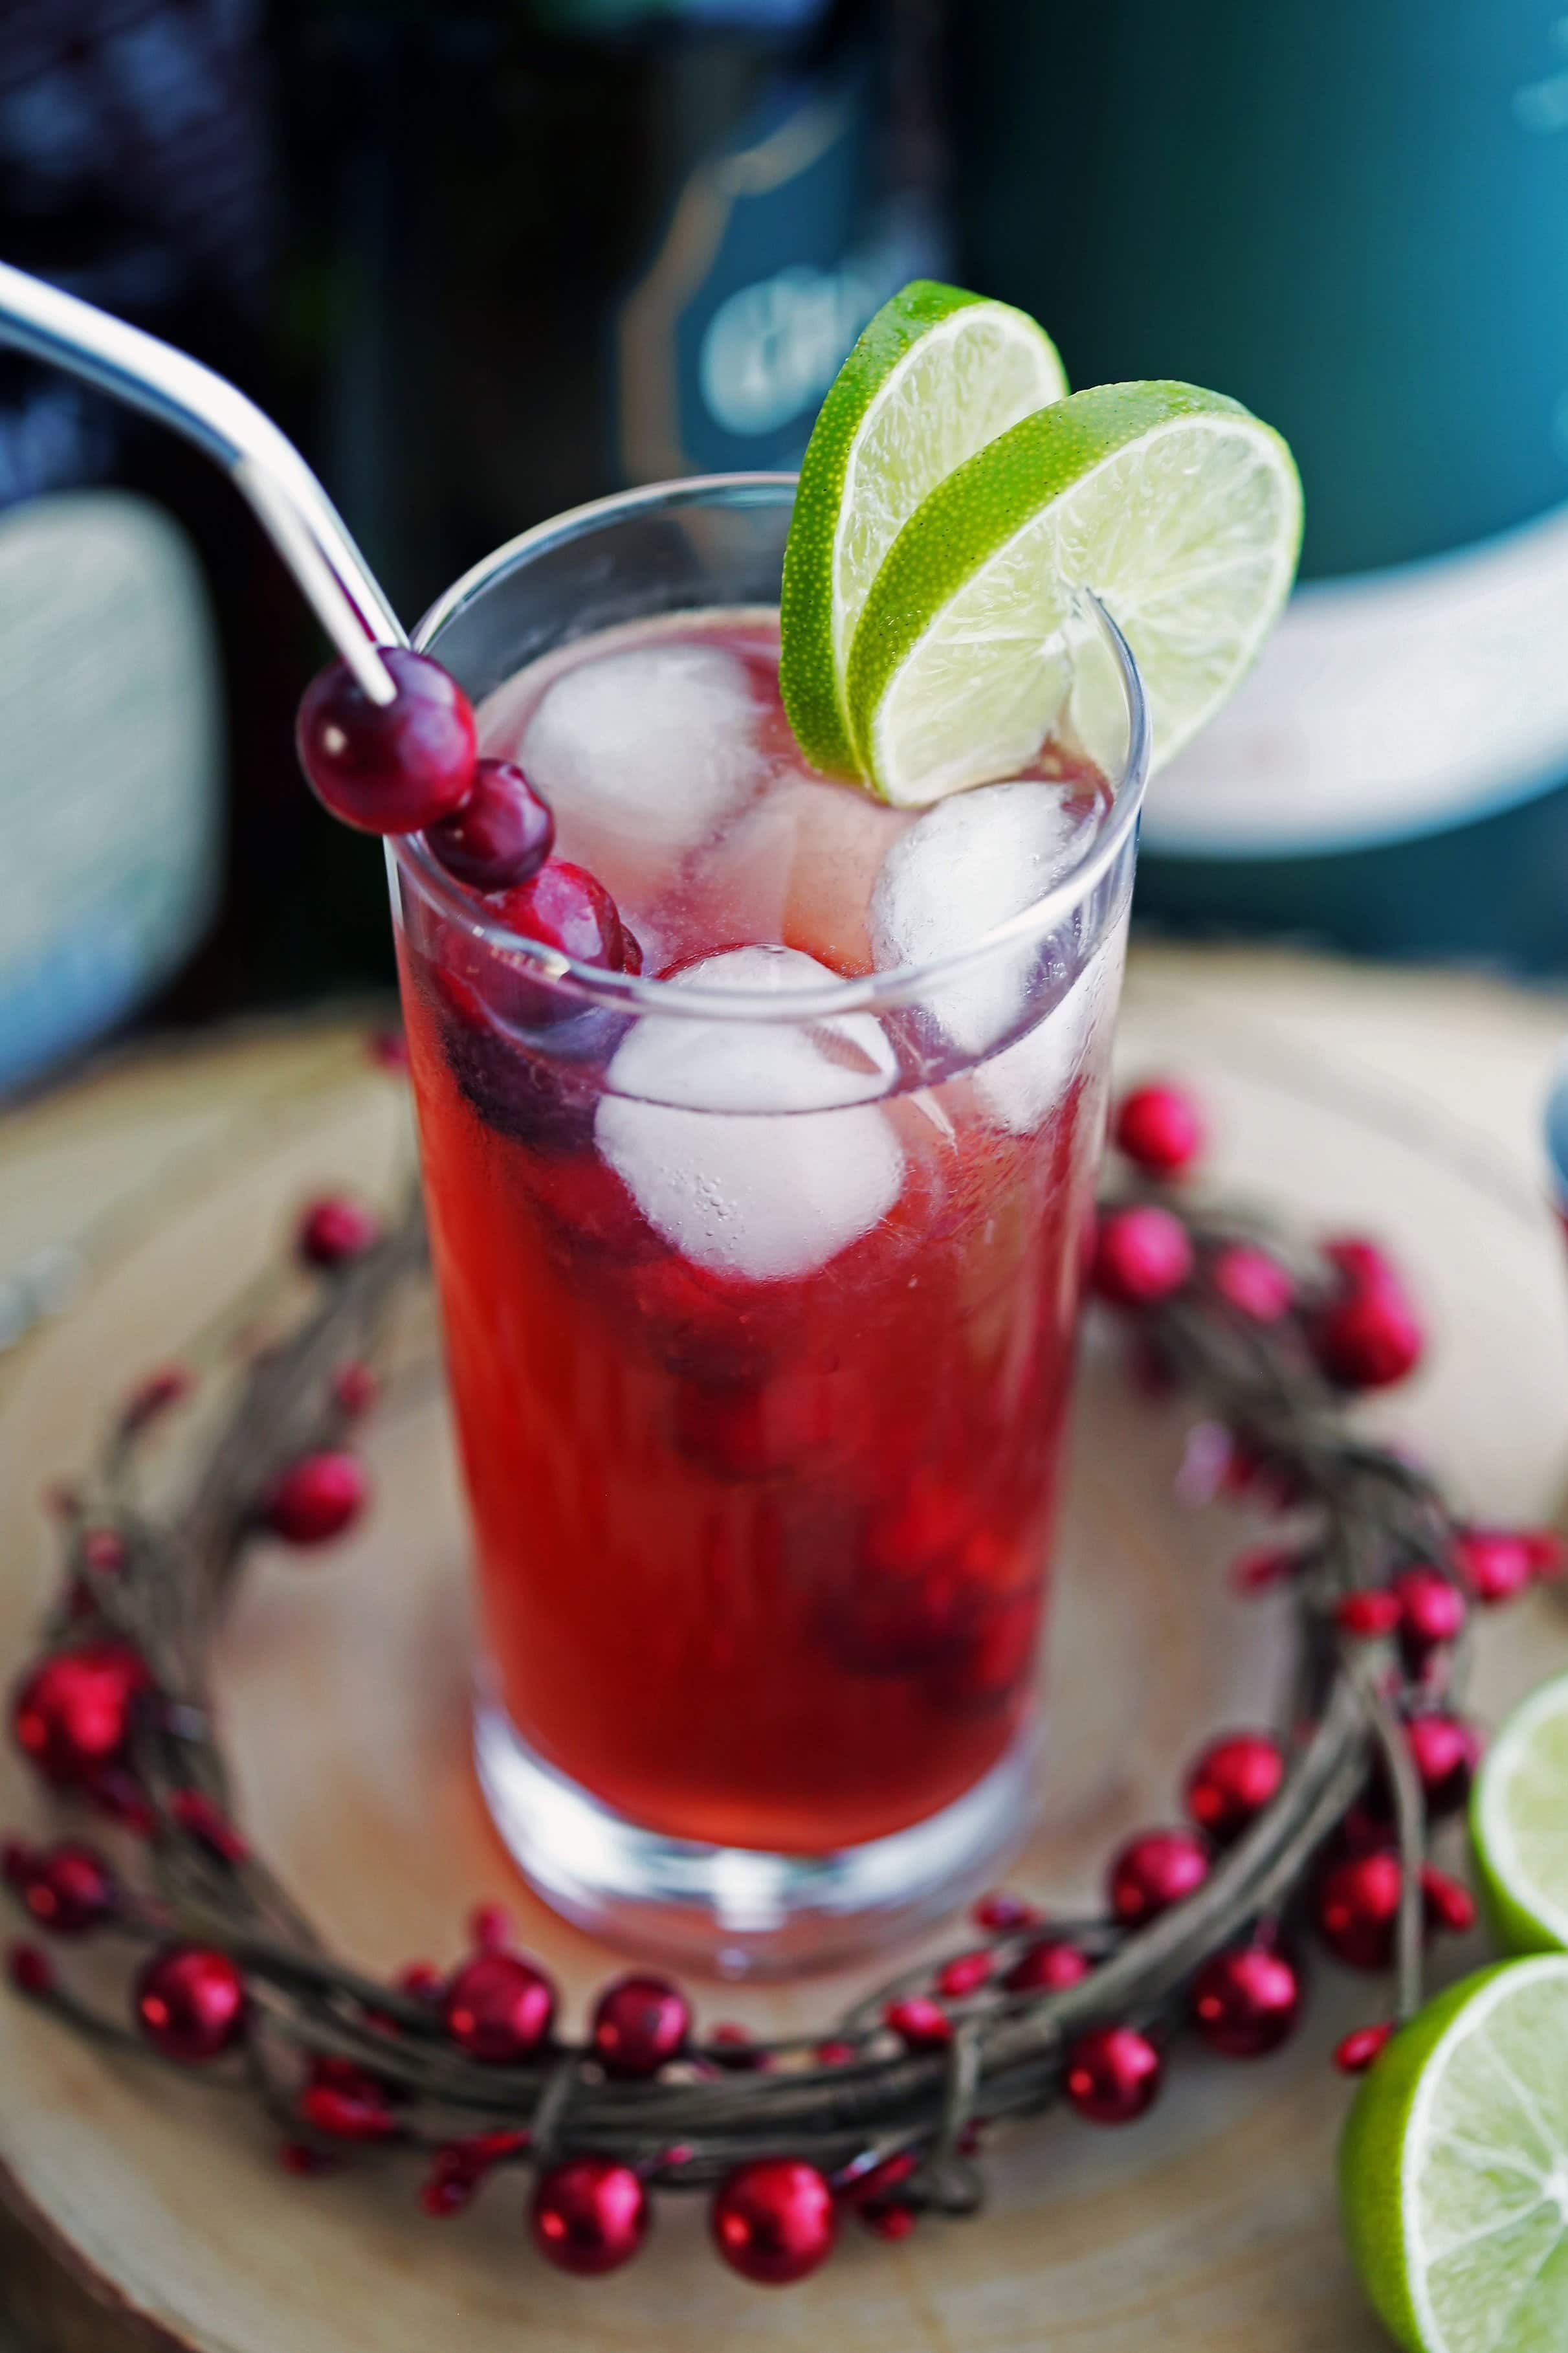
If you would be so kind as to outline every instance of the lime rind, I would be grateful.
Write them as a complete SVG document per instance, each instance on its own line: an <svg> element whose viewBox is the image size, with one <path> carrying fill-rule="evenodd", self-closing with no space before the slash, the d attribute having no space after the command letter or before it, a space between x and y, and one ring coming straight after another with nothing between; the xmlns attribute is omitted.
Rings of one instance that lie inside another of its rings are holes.
<svg viewBox="0 0 1568 2353"><path fill-rule="evenodd" d="M785 558L781 602L781 687L790 723L809 759L826 773L856 777L862 771L847 711L845 680L855 628L881 562L904 523L936 483L991 438L1067 391L1066 377L1054 345L1035 321L1012 306L932 280L914 280L885 304L865 329L828 391L803 460Z"/></svg>
<svg viewBox="0 0 1568 2353"><path fill-rule="evenodd" d="M1471 1834L1484 1902L1500 1941L1512 1953L1568 1949L1568 1673L1539 1686L1510 1715L1483 1763L1471 1799Z"/></svg>
<svg viewBox="0 0 1568 2353"><path fill-rule="evenodd" d="M1231 694L1278 617L1294 579L1301 530L1301 486L1286 443L1237 402L1190 385L1155 382L1098 386L1041 409L988 444L932 490L886 555L866 604L849 659L848 705L858 752L877 789L892 801L913 806L1016 772L1032 758L1061 714L1075 675L1075 645L1093 627L1082 613L1080 590L1095 590L1124 631L1137 659L1149 702L1155 766L1173 757Z"/></svg>
<svg viewBox="0 0 1568 2353"><path fill-rule="evenodd" d="M1351 2252L1371 2300L1390 2333L1411 2353L1556 2353L1568 2339L1568 1956L1551 1955L1493 1965L1445 1991L1394 2038L1363 2080L1346 2126L1340 2164L1342 2209Z"/></svg>

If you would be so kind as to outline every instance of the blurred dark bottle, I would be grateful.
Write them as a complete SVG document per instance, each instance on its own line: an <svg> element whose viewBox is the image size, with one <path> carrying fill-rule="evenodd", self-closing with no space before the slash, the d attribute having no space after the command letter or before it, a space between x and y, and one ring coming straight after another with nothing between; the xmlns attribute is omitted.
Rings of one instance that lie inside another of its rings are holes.
<svg viewBox="0 0 1568 2353"><path fill-rule="evenodd" d="M181 444L58 374L0 351L0 803L8 850L0 871L0 1089L23 1082L146 1006L178 976L191 1008L208 1008L247 991L300 842L298 787L289 750L289 706L311 641L258 533L222 477ZM245 0L10 0L0 11L0 249L7 259L184 346L264 395L260 326L275 193L258 10Z"/></svg>
<svg viewBox="0 0 1568 2353"><path fill-rule="evenodd" d="M952 9L951 69L962 275L1039 313L1077 384L1142 375L1185 377L1235 394L1286 433L1300 458L1308 498L1303 591L1231 711L1152 789L1144 822L1139 909L1194 924L1308 932L1354 946L1568 966L1568 20L1557 0L964 0Z"/></svg>
<svg viewBox="0 0 1568 2353"><path fill-rule="evenodd" d="M300 359L327 392L315 448L330 486L398 605L411 617L466 566L532 522L626 482L722 469L790 467L799 459L823 393L865 320L908 277L944 266L941 158L930 97L935 0L293 0L285 18Z"/></svg>

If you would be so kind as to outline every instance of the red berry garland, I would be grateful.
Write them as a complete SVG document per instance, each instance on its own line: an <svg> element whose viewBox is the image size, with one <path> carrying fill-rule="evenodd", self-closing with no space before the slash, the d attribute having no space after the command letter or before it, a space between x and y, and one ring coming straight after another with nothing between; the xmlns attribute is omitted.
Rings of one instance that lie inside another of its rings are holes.
<svg viewBox="0 0 1568 2353"><path fill-rule="evenodd" d="M1456 1526L1424 1472L1341 1433L1335 1391L1391 1377L1392 1353L1344 1354L1347 1307L1415 1327L1399 1277L1371 1243L1335 1242L1314 1266L1229 1229L1193 1188L1173 1203L1136 1194L1101 1215L1094 1278L1173 1376L1199 1387L1213 1416L1201 1447L1206 1493L1301 1510L1293 1541L1248 1554L1231 1574L1238 1592L1283 1595L1313 1632L1299 1722L1211 1738L1184 1778L1189 1826L1138 1832L1113 1857L1103 1916L1054 1925L1016 1894L983 1897L963 1947L863 2002L835 2034L770 2047L725 2024L700 2031L679 1988L639 1970L604 1988L580 2046L557 2041L555 1990L493 1905L474 1912L468 1954L451 1972L413 1962L383 1990L322 1956L278 1947L200 1697L181 1690L164 1603L193 1565L156 1530L66 1499L67 1577L49 1650L15 1686L12 1734L46 1782L149 1840L141 1868L120 1874L82 1841L5 1847L2 1876L29 1922L66 1937L113 1927L152 1947L133 1984L131 2029L92 2014L35 1945L13 1947L6 1968L17 1992L184 2066L223 2062L266 2010L268 2050L298 2053L281 2162L304 2179L374 2147L424 2154L423 2211L455 2217L505 2168L535 2167L530 2228L545 2259L584 2275L618 2267L641 2248L660 2187L711 2187L714 2242L740 2276L771 2285L804 2277L831 2253L841 2210L888 2239L905 2237L927 2209L969 2210L978 2118L1025 2114L1056 2098L1089 2123L1132 2123L1160 2094L1168 2040L1182 2029L1223 2057L1261 2057L1290 2034L1302 2008L1300 1968L1271 1931L1272 1906L1294 1885L1327 1949L1354 1968L1399 1967L1402 2015L1415 1999L1421 1934L1463 1932L1476 1917L1469 1891L1430 1862L1394 1792L1415 1786L1417 1815L1434 1822L1464 1804L1479 1745L1455 1704L1469 1604L1504 1601L1562 1567L1562 1547L1544 1533ZM331 1441L374 1402L373 1332L419 1242L335 1195L311 1207L297 1236L304 1261L329 1275L300 1335L258 1361L246 1409L291 1436L292 1459L255 1461L231 1427L225 1459L237 1466L214 1528L224 1567L258 1527L309 1546L348 1527L366 1501L360 1462ZM551 859L509 895L537 902L536 931L575 955L634 969L637 951L595 879ZM1174 1139L1201 1130L1161 1088L1162 1105L1117 1123L1139 1182L1193 1166ZM114 1447L132 1446L190 1383L185 1373L142 1384L115 1422ZM1342 2040L1334 2057L1348 2073L1374 2063L1392 2029L1379 2021ZM320 1431L288 1406L304 1381L318 1384ZM1142 1973L1145 1943L1183 1957L1151 1987ZM452 2105L498 2120L452 2139ZM660 2135L640 2130L636 2101L658 2098ZM789 2131L767 2132L773 2095L791 2099ZM1267 1867L1268 1904L1249 1893Z"/></svg>

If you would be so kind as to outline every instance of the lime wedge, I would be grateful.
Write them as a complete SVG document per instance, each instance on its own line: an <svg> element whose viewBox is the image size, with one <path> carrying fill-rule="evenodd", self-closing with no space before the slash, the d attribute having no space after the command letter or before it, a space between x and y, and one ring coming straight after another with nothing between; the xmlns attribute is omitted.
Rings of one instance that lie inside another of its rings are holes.
<svg viewBox="0 0 1568 2353"><path fill-rule="evenodd" d="M1233 400L1186 385L1153 382L1100 385L1039 410L992 442L932 489L887 554L868 594L851 651L847 690L853 736L873 788L896 804L920 806L979 783L1015 775L1032 759L1062 711L1074 677L1075 649L1094 640L1079 591L1096 591L1131 644L1149 699L1154 765L1172 759L1232 693L1280 612L1294 576L1302 521L1300 480L1284 440Z"/></svg>
<svg viewBox="0 0 1568 2353"><path fill-rule="evenodd" d="M1568 1674L1544 1683L1513 1713L1494 1743L1479 1777L1471 1802L1472 1836L1483 1893L1500 1943L1514 1952L1568 1948Z"/></svg>
<svg viewBox="0 0 1568 2353"><path fill-rule="evenodd" d="M863 331L826 397L804 459L785 556L782 597L781 689L790 723L809 760L826 773L855 776L859 767L846 714L844 681L856 626L882 559L906 521L936 483L997 435L1067 391L1056 348L1034 321L1017 309L931 280L914 280L883 306Z"/></svg>
<svg viewBox="0 0 1568 2353"><path fill-rule="evenodd" d="M1568 1956L1555 1955L1500 1964L1466 1978L1433 2001L1394 2038L1363 2080L1340 2151L1342 2209L1349 2244L1363 2284L1386 2327L1410 2353L1560 2353L1568 2341Z"/></svg>

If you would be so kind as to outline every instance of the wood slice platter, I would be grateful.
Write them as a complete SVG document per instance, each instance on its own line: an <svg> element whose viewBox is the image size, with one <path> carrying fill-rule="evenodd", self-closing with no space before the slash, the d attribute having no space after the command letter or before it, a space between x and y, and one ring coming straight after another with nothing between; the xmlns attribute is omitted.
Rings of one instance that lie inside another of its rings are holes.
<svg viewBox="0 0 1568 2353"><path fill-rule="evenodd" d="M1385 2008L1385 1988L1321 1964L1299 2040L1271 2062L1237 2066L1182 2050L1160 2108L1125 2134L1053 2116L994 2139L985 2212L889 2246L848 2229L833 2263L786 2295L747 2289L711 2257L697 2201L668 2197L640 2263L596 2284L555 2275L531 2253L508 2177L458 2221L426 2221L406 2161L301 2183L279 2168L270 2132L238 2102L106 2056L0 1995L0 2177L15 2216L0 2260L25 2341L72 2353L155 2347L226 2353L660 2353L747 2346L821 2353L1367 2353L1383 2341L1349 2274L1335 2217L1331 2163L1346 2089L1326 2063L1335 2035ZM1216 1178L1317 1229L1367 1226L1398 1239L1438 1333L1430 1367L1374 1417L1437 1462L1464 1503L1495 1519L1548 1513L1568 1459L1568 1263L1546 1203L1533 1130L1565 1008L1484 982L1380 972L1295 957L1150 949L1134 958L1121 1039L1122 1069L1185 1074L1214 1108ZM488 1826L467 1761L465 1542L440 1398L429 1393L390 1416L368 1441L381 1504L362 1535L321 1560L259 1558L222 1643L220 1684L249 1831L339 1948L372 1969L455 1953L466 1908L499 1897L568 1991L572 2021L616 1960L522 1891ZM24 1657L53 1566L39 1487L83 1460L105 1405L274 1254L301 1197L345 1179L374 1189L405 1150L406 1109L339 1029L315 1025L122 1068L0 1128L0 1266L60 1213L106 1234L78 1305L16 1355L0 1395L0 1673ZM1047 1677L1048 1732L1038 1826L1011 1883L1063 1906L1089 1897L1116 1838L1172 1811L1180 1768L1208 1730L1266 1715L1282 1668L1284 1624L1275 1605L1232 1599L1222 1569L1258 1524L1171 1501L1184 1416L1134 1395L1110 1332L1091 1330L1084 1356ZM1484 1721L1568 1657L1568 1612L1545 1596L1485 1629L1474 1701ZM829 2018L882 1968L767 1990L704 1989L704 2012L784 2034ZM37 1820L35 1796L9 1753L0 1762L0 1826Z"/></svg>

